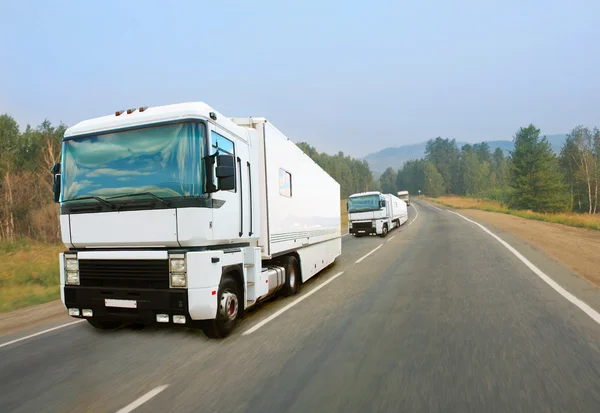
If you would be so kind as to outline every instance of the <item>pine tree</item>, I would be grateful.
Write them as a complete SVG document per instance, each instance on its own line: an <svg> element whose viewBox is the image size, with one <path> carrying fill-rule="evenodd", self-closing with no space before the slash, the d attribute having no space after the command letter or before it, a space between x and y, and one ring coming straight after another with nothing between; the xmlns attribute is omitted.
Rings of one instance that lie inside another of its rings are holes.
<svg viewBox="0 0 600 413"><path fill-rule="evenodd" d="M511 207L519 209L528 209L539 212L552 212L565 210L568 205L565 188L556 158L549 143L545 137L540 137L540 130L530 125L526 128L521 128L514 137L514 150L512 154L512 163L510 177L510 185L514 190L511 202Z"/></svg>

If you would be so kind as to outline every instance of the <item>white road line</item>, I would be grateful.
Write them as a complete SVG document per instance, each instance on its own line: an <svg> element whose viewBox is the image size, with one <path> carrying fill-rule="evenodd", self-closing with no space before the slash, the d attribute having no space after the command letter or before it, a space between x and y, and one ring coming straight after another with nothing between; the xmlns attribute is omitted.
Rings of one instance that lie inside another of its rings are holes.
<svg viewBox="0 0 600 413"><path fill-rule="evenodd" d="M435 206L430 203L427 203L427 205L432 207L439 211L441 211L443 210Z"/></svg>
<svg viewBox="0 0 600 413"><path fill-rule="evenodd" d="M346 233L341 236L344 237L350 234L348 233Z"/></svg>
<svg viewBox="0 0 600 413"><path fill-rule="evenodd" d="M392 236L386 241L388 242L392 240L395 236L396 235Z"/></svg>
<svg viewBox="0 0 600 413"><path fill-rule="evenodd" d="M78 320L65 324L61 325L33 334L17 339L4 343L0 344L0 348L7 346L38 336L66 327L71 326L78 323L84 322L86 320Z"/></svg>
<svg viewBox="0 0 600 413"><path fill-rule="evenodd" d="M166 389L170 385L162 385L152 390L139 398L130 404L121 409L116 412L118 413L128 413L132 411L151 399Z"/></svg>
<svg viewBox="0 0 600 413"><path fill-rule="evenodd" d="M416 216L415 217L408 225L409 226L414 222L415 222L419 215L419 212L417 208L416 209L416 205L413 204L413 207L416 212Z"/></svg>
<svg viewBox="0 0 600 413"><path fill-rule="evenodd" d="M552 279L527 259L513 247L482 225L460 214L453 211L449 211L474 224L494 238L504 246L545 282L557 292L585 313L597 323L600 324L600 314L593 309L587 304L570 293Z"/></svg>
<svg viewBox="0 0 600 413"><path fill-rule="evenodd" d="M357 264L361 262L369 256L375 252L384 245L382 244L380 244L380 245L362 257L355 261L355 264Z"/></svg>
<svg viewBox="0 0 600 413"><path fill-rule="evenodd" d="M334 275L326 281L313 289L309 292L303 295L284 307L262 321L258 323L254 326L247 330L242 333L243 336L251 334L259 329L266 324L296 305L333 281L344 273L344 270Z"/></svg>

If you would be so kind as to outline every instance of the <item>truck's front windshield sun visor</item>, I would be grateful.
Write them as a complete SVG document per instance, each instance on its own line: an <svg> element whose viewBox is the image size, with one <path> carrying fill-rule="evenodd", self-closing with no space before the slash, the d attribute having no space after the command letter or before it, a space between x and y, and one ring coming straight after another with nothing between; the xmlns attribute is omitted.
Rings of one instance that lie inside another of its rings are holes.
<svg viewBox="0 0 600 413"><path fill-rule="evenodd" d="M66 202L86 199L89 203L90 197L113 198L123 201L130 195L146 193L150 195L149 200L153 196L163 198L205 197L202 159L205 153L205 125L200 122L188 122L163 125L74 138L63 141L62 191L61 201ZM144 201L144 197L132 196L129 201L140 200Z"/></svg>

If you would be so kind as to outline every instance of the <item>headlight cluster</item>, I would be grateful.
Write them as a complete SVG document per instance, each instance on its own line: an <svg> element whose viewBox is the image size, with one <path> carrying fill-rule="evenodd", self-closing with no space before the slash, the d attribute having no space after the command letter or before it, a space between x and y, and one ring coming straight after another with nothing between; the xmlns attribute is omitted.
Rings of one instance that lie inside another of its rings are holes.
<svg viewBox="0 0 600 413"><path fill-rule="evenodd" d="M374 221L372 221L372 228L375 228L376 226L376 222Z"/></svg>
<svg viewBox="0 0 600 413"><path fill-rule="evenodd" d="M65 284L70 285L79 285L80 283L78 262L77 255L69 254L65 254L64 258L65 278Z"/></svg>
<svg viewBox="0 0 600 413"><path fill-rule="evenodd" d="M175 288L183 288L187 287L187 272L185 254L173 254L169 256L170 282L170 287Z"/></svg>
<svg viewBox="0 0 600 413"><path fill-rule="evenodd" d="M350 230L352 227L352 223L350 220L349 225Z"/></svg>

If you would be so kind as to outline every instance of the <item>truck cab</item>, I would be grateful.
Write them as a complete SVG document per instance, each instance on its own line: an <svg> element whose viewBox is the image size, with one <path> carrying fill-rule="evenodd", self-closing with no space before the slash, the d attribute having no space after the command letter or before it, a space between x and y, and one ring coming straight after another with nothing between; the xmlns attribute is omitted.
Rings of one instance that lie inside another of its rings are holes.
<svg viewBox="0 0 600 413"><path fill-rule="evenodd" d="M347 207L349 223L349 233L358 237L365 235L376 234L381 235L388 232L390 228L387 221L388 213L388 206L385 197L379 192L365 192L351 195L348 199Z"/></svg>
<svg viewBox="0 0 600 413"><path fill-rule="evenodd" d="M407 206L410 206L410 196L409 191L403 190L405 191L398 191L397 195L399 196L397 197L405 202L406 202Z"/></svg>

